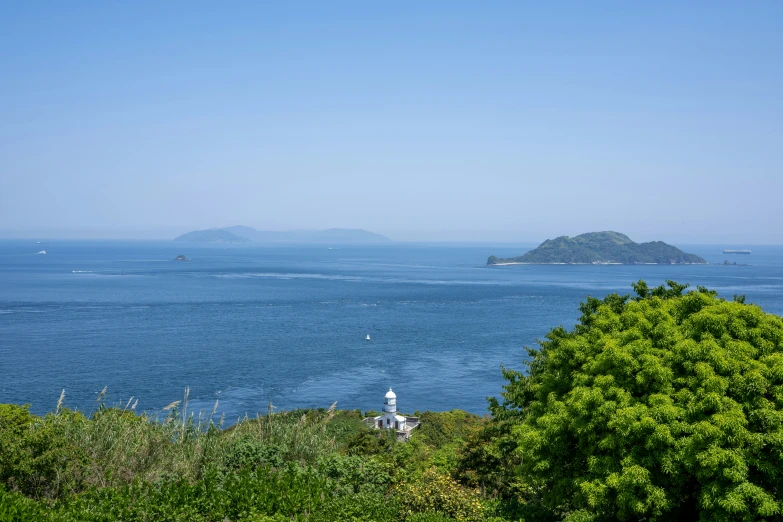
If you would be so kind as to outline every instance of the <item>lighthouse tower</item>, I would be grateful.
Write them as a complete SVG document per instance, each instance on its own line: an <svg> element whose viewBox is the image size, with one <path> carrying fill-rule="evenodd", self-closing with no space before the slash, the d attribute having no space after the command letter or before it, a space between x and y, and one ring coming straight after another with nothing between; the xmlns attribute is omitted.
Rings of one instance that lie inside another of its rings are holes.
<svg viewBox="0 0 783 522"><path fill-rule="evenodd" d="M401 430L406 430L406 417L397 415L396 395L390 387L384 398L384 403L382 411L382 415L374 418L375 423L378 428Z"/></svg>
<svg viewBox="0 0 783 522"><path fill-rule="evenodd" d="M384 404L382 410L382 414L378 416L365 418L364 422L375 427L377 429L393 429L396 433L396 439L399 441L408 441L412 431L420 425L419 417L408 417L397 414L396 394L390 388L384 398Z"/></svg>
<svg viewBox="0 0 783 522"><path fill-rule="evenodd" d="M392 414L396 413L396 395L391 388L386 394L384 400L383 412L388 413L392 413Z"/></svg>

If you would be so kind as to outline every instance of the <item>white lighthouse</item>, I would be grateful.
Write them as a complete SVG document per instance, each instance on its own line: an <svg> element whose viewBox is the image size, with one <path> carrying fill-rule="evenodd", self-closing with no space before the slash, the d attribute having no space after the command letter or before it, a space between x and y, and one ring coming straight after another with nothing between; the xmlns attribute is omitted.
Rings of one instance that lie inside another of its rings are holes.
<svg viewBox="0 0 783 522"><path fill-rule="evenodd" d="M370 419L365 419L368 421L372 420L374 427L381 429L394 429L397 433L398 439L407 440L411 430L419 426L419 421L418 417L408 417L397 414L396 394L390 388L384 398L384 403L381 415Z"/></svg>

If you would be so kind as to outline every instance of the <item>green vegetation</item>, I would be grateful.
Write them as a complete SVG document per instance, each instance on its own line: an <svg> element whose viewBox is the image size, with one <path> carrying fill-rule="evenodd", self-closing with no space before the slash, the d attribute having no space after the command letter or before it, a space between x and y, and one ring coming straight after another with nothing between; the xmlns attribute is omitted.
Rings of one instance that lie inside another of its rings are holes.
<svg viewBox="0 0 783 522"><path fill-rule="evenodd" d="M26 407L0 404L0 521L32 520L75 521L378 521L401 522L491 521L743 521L783 519L783 320L736 296L729 302L703 287L685 294L686 286L671 282L652 289L641 281L634 285L636 296L612 294L601 300L589 297L581 306L582 316L573 330L552 329L537 349L530 349L527 373L503 369L507 382L499 400L490 398L491 417L480 417L459 411L419 413L422 424L407 443L397 442L393 434L366 426L360 411L300 410L247 419L225 430L211 420L215 416L189 414L187 398L166 408L162 419L135 414L129 403L117 409L101 405L90 417L61 407L42 418L31 414Z"/></svg>
<svg viewBox="0 0 783 522"><path fill-rule="evenodd" d="M478 489L464 486L453 478L456 453L465 445L465 437L478 432L488 420L461 412L423 413L433 424L427 433L402 444L386 431L374 430L363 423L360 411L300 410L247 419L225 430L210 420L213 415L187 414L187 395L183 402L170 404L165 417L155 419L134 413L129 407L107 408L102 403L90 417L61 407L42 418L29 413L27 406L0 405L0 522L44 519L58 521L223 521L272 522L296 520L319 521L353 520L442 522L450 520L493 520L494 504L482 498Z"/></svg>
<svg viewBox="0 0 783 522"><path fill-rule="evenodd" d="M640 264L706 264L705 260L699 256L685 253L679 249L660 241L644 243L636 243L623 234L609 231L588 233L571 238L564 236L544 242L535 249L521 256L510 258L489 257L487 264L492 265L508 263L549 264L568 263L582 264L601 263Z"/></svg>
<svg viewBox="0 0 783 522"><path fill-rule="evenodd" d="M178 236L173 241L186 242L222 243L245 243L251 241L247 238L222 229L209 229L207 230L194 231Z"/></svg>
<svg viewBox="0 0 783 522"><path fill-rule="evenodd" d="M537 350L530 350L529 374L505 370L507 379L502 404L492 401L497 437L493 446L499 464L489 471L512 469L514 475L503 482L504 494L526 507L540 509L538 517L574 521L623 520L780 520L783 515L783 320L737 298L727 302L704 288L683 295L684 286L668 281L668 287L649 288L640 280L634 298L612 294L602 300L590 298L581 306L582 318L573 331L555 328Z"/></svg>

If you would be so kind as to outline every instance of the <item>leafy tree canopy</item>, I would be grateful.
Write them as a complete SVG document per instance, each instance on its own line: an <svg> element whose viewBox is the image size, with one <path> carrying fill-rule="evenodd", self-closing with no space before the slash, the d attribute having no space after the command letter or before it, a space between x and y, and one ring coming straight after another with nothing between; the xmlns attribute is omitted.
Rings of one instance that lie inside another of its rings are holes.
<svg viewBox="0 0 783 522"><path fill-rule="evenodd" d="M529 349L528 374L504 369L508 384L504 386L503 403L490 402L498 421L511 426L510 433L515 443L519 477L552 514L570 521L607 520L779 520L783 513L783 320L738 297L729 302L703 287L684 294L685 286L673 282L651 289L642 281L634 285L636 297L613 294L602 300L589 297L581 306L582 317L572 332L559 327L549 332L538 350Z"/></svg>

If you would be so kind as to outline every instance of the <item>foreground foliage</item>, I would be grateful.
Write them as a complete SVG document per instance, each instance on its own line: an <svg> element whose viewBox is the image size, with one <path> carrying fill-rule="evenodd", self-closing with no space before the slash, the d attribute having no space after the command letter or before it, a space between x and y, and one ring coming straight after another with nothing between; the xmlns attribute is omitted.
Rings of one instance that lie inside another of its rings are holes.
<svg viewBox="0 0 783 522"><path fill-rule="evenodd" d="M508 494L540 504L549 517L570 520L779 520L783 511L783 320L737 298L731 303L703 288L684 294L685 286L668 281L668 286L651 289L639 281L634 298L612 294L602 300L590 298L582 305L580 322L572 332L558 327L548 333L539 350L530 350L529 375L507 370L503 404L492 405L507 449L498 461L515 465L516 484L505 485Z"/></svg>
<svg viewBox="0 0 783 522"><path fill-rule="evenodd" d="M405 445L384 433L365 426L360 411L310 410L272 414L242 421L226 430L209 421L201 422L185 414L186 402L172 406L165 418L156 420L124 408L107 408L101 405L91 417L62 408L41 418L30 413L26 407L0 404L0 522L13 520L98 521L237 521L260 522L300 520L315 521L353 520L442 522L448 520L491 520L492 505L474 491L451 478L465 434L478 431L486 420L462 412L422 413L432 424ZM434 498L427 493L432 486L439 492ZM427 502L417 501L426 494Z"/></svg>

